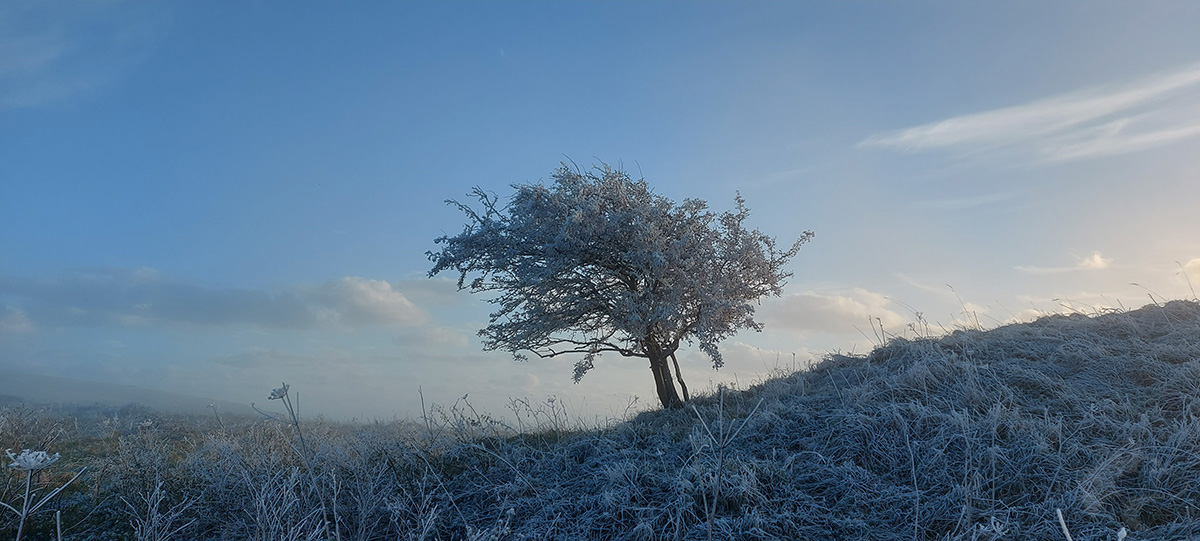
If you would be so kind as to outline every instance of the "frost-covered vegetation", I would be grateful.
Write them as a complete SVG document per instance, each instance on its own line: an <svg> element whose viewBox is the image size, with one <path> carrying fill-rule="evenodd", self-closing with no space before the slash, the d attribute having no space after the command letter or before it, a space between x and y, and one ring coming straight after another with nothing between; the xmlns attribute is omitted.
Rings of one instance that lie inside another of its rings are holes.
<svg viewBox="0 0 1200 541"><path fill-rule="evenodd" d="M585 172L564 164L554 175L554 186L514 185L516 192L506 205L480 188L473 190L482 207L481 211L452 200L470 219L460 235L435 239L444 248L427 254L434 264L429 277L448 270L458 274L458 288L493 295L487 300L498 307L480 333L485 349L511 351L518 360L528 353L544 358L578 354L573 379L577 382L594 367L594 361L605 352L648 359L659 400L664 408L681 407L690 397L675 354L682 343L694 343L712 359L715 370L724 364L716 344L744 329L762 330L753 317L760 297L781 295L784 282L792 275L783 267L814 234L808 231L787 248L778 247L774 238L745 226L750 213L739 194L736 200L737 212L712 213L704 201L690 198L679 204L651 191L647 183L606 165Z"/></svg>
<svg viewBox="0 0 1200 541"><path fill-rule="evenodd" d="M462 403L432 410L418 423L334 424L319 421L162 418L134 409L115 416L69 419L18 407L0 411L0 448L46 450L62 458L38 471L9 467L0 487L0 501L20 510L27 474L32 472L35 500L87 467L86 472L25 522L26 539L53 539L59 510L64 539L345 539L349 540L520 539L930 539L943 540L1034 539L1183 539L1200 537L1200 303L1175 301L1130 312L1050 317L988 331L964 330L939 338L895 339L862 357L832 355L810 371L781 375L747 389L722 391L694 399L686 409L654 411L598 429L569 429L555 406L524 405L523 418L540 426L521 434ZM0 518L0 539L13 539L20 525L13 512Z"/></svg>

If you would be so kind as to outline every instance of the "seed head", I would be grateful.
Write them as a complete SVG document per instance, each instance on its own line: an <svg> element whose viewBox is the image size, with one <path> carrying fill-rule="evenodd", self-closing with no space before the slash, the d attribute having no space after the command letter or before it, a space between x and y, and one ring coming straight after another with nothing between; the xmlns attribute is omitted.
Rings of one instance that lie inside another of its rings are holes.
<svg viewBox="0 0 1200 541"><path fill-rule="evenodd" d="M277 388L273 390L268 398L270 400L276 400L281 399L287 395L289 387L289 385L285 383L282 383L280 388Z"/></svg>
<svg viewBox="0 0 1200 541"><path fill-rule="evenodd" d="M59 454L50 455L44 451L32 451L28 449L23 450L19 455L14 454L11 449L7 449L6 453L8 457L12 462L8 467L23 471L37 471L46 468L61 458Z"/></svg>

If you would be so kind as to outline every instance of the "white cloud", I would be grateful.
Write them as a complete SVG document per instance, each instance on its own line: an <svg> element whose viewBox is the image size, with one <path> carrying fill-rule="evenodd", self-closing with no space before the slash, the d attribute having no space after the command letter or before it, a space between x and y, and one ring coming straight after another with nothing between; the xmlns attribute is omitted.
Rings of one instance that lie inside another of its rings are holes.
<svg viewBox="0 0 1200 541"><path fill-rule="evenodd" d="M1077 268L1084 269L1096 270L1108 268L1112 260L1104 257L1098 252L1094 252L1089 256L1078 259Z"/></svg>
<svg viewBox="0 0 1200 541"><path fill-rule="evenodd" d="M1194 297L1196 294L1196 288L1200 286L1200 258L1192 258L1186 262L1179 264L1180 270L1178 274L1181 281L1188 286L1190 292Z"/></svg>
<svg viewBox="0 0 1200 541"><path fill-rule="evenodd" d="M1015 266L1014 269L1020 272L1028 274L1054 274L1092 270L1100 270L1108 268L1112 262L1112 258L1106 258L1099 252L1094 252L1088 256L1078 258L1075 266L1064 267Z"/></svg>
<svg viewBox="0 0 1200 541"><path fill-rule="evenodd" d="M911 152L919 151L950 150L969 153L1006 148L1014 149L1035 162L1063 161L1138 151L1200 135L1200 63L1119 86L1096 87L1020 105L954 117L936 122L870 136L861 142L859 146L890 148Z"/></svg>
<svg viewBox="0 0 1200 541"><path fill-rule="evenodd" d="M824 294L812 292L788 295L776 300L765 301L762 308L763 320L768 327L803 332L821 332L838 334L857 335L860 329L867 327L872 321L881 322L886 329L906 324L907 319L890 309L891 300L884 295L859 288L854 288L842 294Z"/></svg>
<svg viewBox="0 0 1200 541"><path fill-rule="evenodd" d="M352 326L363 325L420 325L427 321L428 315L386 281L366 279L359 277L346 277L328 282L312 293L312 300L324 309L320 312L322 317L334 323Z"/></svg>
<svg viewBox="0 0 1200 541"><path fill-rule="evenodd" d="M1187 273L1189 277L1200 277L1200 258L1194 258L1181 265L1183 271Z"/></svg>

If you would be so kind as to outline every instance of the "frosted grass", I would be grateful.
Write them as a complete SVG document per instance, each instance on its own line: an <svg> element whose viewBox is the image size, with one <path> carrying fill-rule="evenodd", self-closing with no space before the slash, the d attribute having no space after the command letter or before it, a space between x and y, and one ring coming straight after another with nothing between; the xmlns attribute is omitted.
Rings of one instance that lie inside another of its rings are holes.
<svg viewBox="0 0 1200 541"><path fill-rule="evenodd" d="M45 491L85 465L89 471L29 522L29 538L52 538L51 509L59 510L66 539L149 539L147 532L171 533L177 539L345 539L349 540L554 539L694 540L699 539L762 539L991 540L1006 539L1146 540L1195 538L1200 534L1200 303L1175 301L1130 312L1050 317L986 331L964 329L939 338L894 339L865 356L832 355L809 371L782 375L755 386L692 399L695 409L647 412L600 429L570 426L557 411L528 412L525 418L554 420L521 433L463 403L429 409L423 421L348 425L284 417L287 422L168 418L135 409L109 419L52 417L19 408L0 411L0 448L53 448L63 459L38 473ZM0 501L17 504L24 479L14 470L0 482ZM10 515L0 520L0 539L12 539L18 527ZM307 449L297 453L302 426Z"/></svg>

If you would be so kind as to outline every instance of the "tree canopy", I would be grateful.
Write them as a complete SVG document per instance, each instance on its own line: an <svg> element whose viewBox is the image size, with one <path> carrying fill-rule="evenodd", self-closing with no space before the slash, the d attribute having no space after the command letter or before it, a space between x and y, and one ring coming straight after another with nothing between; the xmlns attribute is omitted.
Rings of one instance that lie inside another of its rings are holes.
<svg viewBox="0 0 1200 541"><path fill-rule="evenodd" d="M454 200L446 201L465 212L469 220L460 235L436 238L442 250L427 252L433 265L429 277L450 269L459 273L458 287L476 293L495 293L487 301L498 306L480 333L485 349L510 351L520 360L528 353L543 357L578 354L573 377L577 383L606 351L649 360L661 405L673 408L689 398L674 354L682 342L696 343L718 369L724 364L717 343L743 329L762 330L753 318L756 301L766 295L780 295L789 273L782 268L814 234L808 230L784 249L777 246L775 239L743 225L750 213L739 193L734 211L714 214L702 200L688 199L679 204L652 192L645 182L606 165L586 172L563 165L553 174L553 186L521 184L506 205L501 206L498 197L475 187L473 194L482 207L477 209ZM682 401L673 383L669 358L684 392Z"/></svg>

